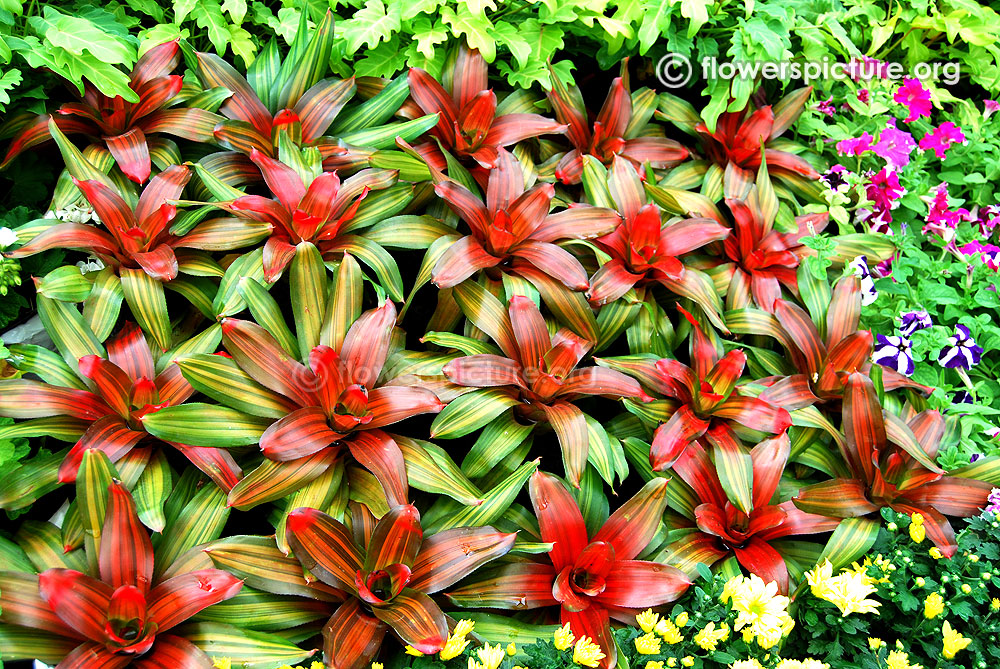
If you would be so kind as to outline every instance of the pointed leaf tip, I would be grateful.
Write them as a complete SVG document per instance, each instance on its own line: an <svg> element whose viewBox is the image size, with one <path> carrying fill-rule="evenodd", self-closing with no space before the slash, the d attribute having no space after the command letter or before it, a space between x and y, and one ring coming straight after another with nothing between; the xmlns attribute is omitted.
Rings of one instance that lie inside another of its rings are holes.
<svg viewBox="0 0 1000 669"><path fill-rule="evenodd" d="M302 532L310 528L313 524L315 520L315 510L308 507L300 507L288 514L286 525L286 529L294 533Z"/></svg>

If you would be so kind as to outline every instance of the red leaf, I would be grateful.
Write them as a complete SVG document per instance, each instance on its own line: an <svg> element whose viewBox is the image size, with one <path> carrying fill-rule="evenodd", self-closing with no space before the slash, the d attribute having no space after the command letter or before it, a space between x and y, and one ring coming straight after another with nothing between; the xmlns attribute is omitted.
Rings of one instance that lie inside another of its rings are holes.
<svg viewBox="0 0 1000 669"><path fill-rule="evenodd" d="M777 434L782 432L792 425L792 421L788 411L755 397L732 395L712 411L714 417L728 420L732 420L753 430Z"/></svg>
<svg viewBox="0 0 1000 669"><path fill-rule="evenodd" d="M145 528L138 519L136 508L131 495L121 482L113 482L109 489L110 493L104 525L104 535L100 547L99 566L102 580L115 588L125 585L136 586L142 594L148 593L153 572L153 549Z"/></svg>
<svg viewBox="0 0 1000 669"><path fill-rule="evenodd" d="M59 468L59 481L63 483L74 482L84 452L89 449L102 450L112 462L118 461L137 444L148 436L145 432L134 431L120 417L112 414L93 422L81 438L67 454Z"/></svg>
<svg viewBox="0 0 1000 669"><path fill-rule="evenodd" d="M150 276L160 281L165 282L175 279L178 274L178 261L172 248L166 244L161 244L151 251L143 253L135 253L131 256L139 266Z"/></svg>
<svg viewBox="0 0 1000 669"><path fill-rule="evenodd" d="M105 232L87 225L74 223L63 223L51 227L41 232L28 243L18 249L6 253L9 257L16 258L27 257L54 248L64 248L85 250L107 255L114 255L119 247L118 242Z"/></svg>
<svg viewBox="0 0 1000 669"><path fill-rule="evenodd" d="M464 43L460 42L451 74L452 98L458 108L464 107L477 94L488 87L487 73L487 66L484 58L477 49L470 49Z"/></svg>
<svg viewBox="0 0 1000 669"><path fill-rule="evenodd" d="M196 467L204 473L222 489L228 492L242 479L242 470L228 450L211 447L200 447L177 443L169 442L176 448Z"/></svg>
<svg viewBox="0 0 1000 669"><path fill-rule="evenodd" d="M458 130L464 135L464 139L476 146L484 140L493 122L497 104L496 95L490 90L479 90L467 102L462 105L457 121Z"/></svg>
<svg viewBox="0 0 1000 669"><path fill-rule="evenodd" d="M568 374L564 380L560 395L599 395L615 399L626 397L634 397L644 401L649 401L653 399L644 392L638 382L633 378L615 370L598 367L587 367L581 369L577 369Z"/></svg>
<svg viewBox="0 0 1000 669"><path fill-rule="evenodd" d="M667 479L658 477L647 482L642 489L615 511L591 540L608 542L614 549L615 559L620 560L631 560L643 550L653 538L655 534L666 506L666 497Z"/></svg>
<svg viewBox="0 0 1000 669"><path fill-rule="evenodd" d="M147 81L167 74L175 69L179 63L180 55L178 40L173 40L156 46L148 50L136 63L131 73L131 82L132 86L138 86Z"/></svg>
<svg viewBox="0 0 1000 669"><path fill-rule="evenodd" d="M318 510L309 508L298 508L289 513L286 525L286 537L296 557L305 568L329 585L342 590L353 590L356 572L362 567L363 557L357 547L349 530L341 524Z"/></svg>
<svg viewBox="0 0 1000 669"><path fill-rule="evenodd" d="M104 626L113 589L106 584L82 573L71 569L53 568L39 574L39 593L61 620L86 638L103 643L105 639Z"/></svg>
<svg viewBox="0 0 1000 669"><path fill-rule="evenodd" d="M538 373L542 359L551 346L551 339L544 320L538 308L531 299L523 296L514 296L510 299L508 309L515 339L519 350L522 367L529 380L533 379Z"/></svg>
<svg viewBox="0 0 1000 669"><path fill-rule="evenodd" d="M245 79L230 65L214 54L199 52L197 56L198 62L198 74L206 89L222 86L234 94L221 106L220 111L228 117L250 122L263 135L270 137L272 117Z"/></svg>
<svg viewBox="0 0 1000 669"><path fill-rule="evenodd" d="M494 120L486 136L484 144L492 146L508 146L529 138L545 134L565 133L569 126L537 114L523 113L501 115Z"/></svg>
<svg viewBox="0 0 1000 669"><path fill-rule="evenodd" d="M699 442L695 441L691 443L673 465L672 470L686 483L693 488L699 499L703 502L709 503L719 508L725 508L727 498L721 486L715 467L705 450Z"/></svg>
<svg viewBox="0 0 1000 669"><path fill-rule="evenodd" d="M639 137L626 140L621 155L633 162L637 167L649 163L653 168L660 169L671 167L687 159L690 154L688 150L675 141L660 137Z"/></svg>
<svg viewBox="0 0 1000 669"><path fill-rule="evenodd" d="M458 113L457 106L444 88L431 75L419 68L411 68L408 73L409 87L412 98L425 114L439 113L439 120L436 127L437 135L443 139L454 137L454 130ZM454 141L447 141L448 146L452 145Z"/></svg>
<svg viewBox="0 0 1000 669"><path fill-rule="evenodd" d="M558 604L552 595L553 583L556 575L552 565L528 562L516 562L493 569L485 570L465 580L460 588L445 594L451 601L459 606L514 609L532 609Z"/></svg>
<svg viewBox="0 0 1000 669"><path fill-rule="evenodd" d="M123 370L133 382L143 379L154 379L156 375L152 355L141 329L134 322L126 322L115 336L106 343L109 360Z"/></svg>
<svg viewBox="0 0 1000 669"><path fill-rule="evenodd" d="M387 355L396 319L396 309L391 301L387 300L380 307L365 312L352 324L345 337L340 354L353 382L360 384L371 390L383 368Z"/></svg>
<svg viewBox="0 0 1000 669"><path fill-rule="evenodd" d="M622 260L615 258L600 267L590 279L590 287L587 293L588 300L594 304L599 306L615 300L627 293L637 282L644 278L644 274L633 274L626 269Z"/></svg>
<svg viewBox="0 0 1000 669"><path fill-rule="evenodd" d="M420 524L420 514L412 504L394 506L387 514L380 519L368 543L363 570L367 572L384 569L393 564L402 564L408 567L412 565L421 546L423 534Z"/></svg>
<svg viewBox="0 0 1000 669"><path fill-rule="evenodd" d="M489 239L492 227L493 217L480 199L465 187L451 180L445 180L435 184L434 189L436 194L443 199L454 212L470 226L474 235L479 239Z"/></svg>
<svg viewBox="0 0 1000 669"><path fill-rule="evenodd" d="M560 571L567 566L573 565L579 553L590 543L588 537L582 514L575 500L559 479L537 470L530 480L529 487L530 496L539 524L542 541L555 544L548 555L556 569Z"/></svg>
<svg viewBox="0 0 1000 669"><path fill-rule="evenodd" d="M445 376L454 383L465 386L482 387L515 386L526 388L525 381L521 373L521 366L515 361L498 355L488 354L475 354L454 359L445 364L442 370Z"/></svg>
<svg viewBox="0 0 1000 669"><path fill-rule="evenodd" d="M148 612L149 618L157 623L159 634L183 622L205 608L231 598L237 594L243 585L243 581L224 571L216 569L202 569L172 577L153 588L149 595L149 603Z"/></svg>
<svg viewBox="0 0 1000 669"><path fill-rule="evenodd" d="M774 303L774 315L796 346L789 351L798 370L810 376L818 372L826 355L826 348L820 338L819 332L810 317L799 307L785 300L778 299Z"/></svg>
<svg viewBox="0 0 1000 669"><path fill-rule="evenodd" d="M329 427L325 413L318 407L312 406L297 410L280 419L267 428L260 438L260 445L265 456L271 459L284 461L297 459L317 452L335 442L341 436Z"/></svg>
<svg viewBox="0 0 1000 669"><path fill-rule="evenodd" d="M81 374L94 382L95 387L100 395L116 413L123 417L128 418L131 409L130 400L132 381L125 372L112 362L97 355L87 355L79 359L78 366Z"/></svg>
<svg viewBox="0 0 1000 669"><path fill-rule="evenodd" d="M565 239L590 239L611 233L621 222L621 215L610 209L580 205L546 216L537 229L531 234L531 238L538 241L553 242Z"/></svg>
<svg viewBox="0 0 1000 669"><path fill-rule="evenodd" d="M528 262L544 273L557 280L571 290L580 291L586 290L589 286L586 270L573 255L561 247L547 242L541 242L529 239L517 245L511 249L511 254Z"/></svg>
<svg viewBox="0 0 1000 669"><path fill-rule="evenodd" d="M170 108L155 111L139 121L136 125L147 135L162 133L173 135L190 141L202 143L212 143L215 138L214 130L221 120L220 116L204 109L196 108Z"/></svg>
<svg viewBox="0 0 1000 669"><path fill-rule="evenodd" d="M765 583L777 582L779 593L787 595L789 590L788 572L787 567L781 555L766 542L757 537L753 537L742 546L733 548L736 557L740 564L749 571L760 576Z"/></svg>
<svg viewBox="0 0 1000 669"><path fill-rule="evenodd" d="M105 647L103 643L85 643L77 647L58 664L59 669L94 669L98 667L102 669L116 669L129 666L133 660L133 656L128 654L119 654L117 650Z"/></svg>
<svg viewBox="0 0 1000 669"><path fill-rule="evenodd" d="M378 652L388 627L378 619L364 612L358 599L352 597L343 603L330 618L323 629L325 659L335 669L367 669Z"/></svg>
<svg viewBox="0 0 1000 669"><path fill-rule="evenodd" d="M356 92L355 78L353 76L345 80L331 79L325 79L318 82L308 89L295 104L294 109L300 119L302 126L302 143L311 143L327 131L333 121Z"/></svg>
<svg viewBox="0 0 1000 669"><path fill-rule="evenodd" d="M455 243L448 247L438 260L432 271L432 282L439 288L448 288L459 284L482 269L497 266L503 258L497 258L486 251L475 237L466 236L458 239Z"/></svg>
<svg viewBox="0 0 1000 669"><path fill-rule="evenodd" d="M95 210L104 226L112 233L121 248L129 252L137 252L141 246L140 242L129 234L136 229L138 224L131 207L122 199L120 195L104 184L95 180L78 180L74 176L73 180L84 196Z"/></svg>
<svg viewBox="0 0 1000 669"><path fill-rule="evenodd" d="M629 560L615 562L605 581L606 587L595 599L603 604L617 607L643 609L677 600L686 590L692 582L684 573L673 567L652 562Z"/></svg>
<svg viewBox="0 0 1000 669"><path fill-rule="evenodd" d="M441 532L425 538L413 562L409 587L428 594L434 594L454 584L486 563L504 555L512 548L516 537L515 533L507 534L499 532L490 527L460 527Z"/></svg>
<svg viewBox="0 0 1000 669"><path fill-rule="evenodd" d="M753 465L753 507L757 508L768 504L774 495L790 454L790 441L786 433L782 433L777 437L765 440L756 445L750 452Z"/></svg>
<svg viewBox="0 0 1000 669"><path fill-rule="evenodd" d="M682 456L693 440L697 439L707 431L710 423L698 417L687 403L678 409L666 423L660 425L654 433L650 454L650 462L654 471L663 471L675 465L676 461Z"/></svg>
<svg viewBox="0 0 1000 669"><path fill-rule="evenodd" d="M202 650L186 639L169 634L157 636L151 652L137 660L133 665L137 669L202 669L211 665L212 661Z"/></svg>
<svg viewBox="0 0 1000 669"><path fill-rule="evenodd" d="M557 436L562 453L562 458L568 481L575 487L579 488L581 479L586 468L589 449L589 436L587 423L584 414L575 405L560 401L549 405L544 404L540 405L547 419Z"/></svg>
<svg viewBox="0 0 1000 669"><path fill-rule="evenodd" d="M289 356L266 330L251 322L230 318L226 318L221 321L224 341L226 348L240 367L259 383L295 401L302 407L318 406L318 401L313 392L306 387L308 382L313 376L311 370Z"/></svg>
<svg viewBox="0 0 1000 669"><path fill-rule="evenodd" d="M396 423L419 414L439 412L445 406L434 393L423 387L385 386L370 390L368 401L368 409L372 415L372 420L366 425L364 429L373 429Z"/></svg>
<svg viewBox="0 0 1000 669"><path fill-rule="evenodd" d="M987 499L994 486L986 481L950 476L945 476L939 480L925 484L914 489L905 491L905 497L917 506L925 507L930 506L944 514L963 518L975 515L987 505Z"/></svg>
<svg viewBox="0 0 1000 669"><path fill-rule="evenodd" d="M428 596L410 588L406 588L383 607L372 607L375 616L394 629L404 642L425 654L437 653L443 648L448 636L448 625L445 617L438 605Z"/></svg>
<svg viewBox="0 0 1000 669"><path fill-rule="evenodd" d="M608 612L604 607L592 605L582 611L572 612L564 608L561 611L560 621L564 624L569 624L572 632L577 639L584 636L590 637L592 641L600 646L605 656L601 666L611 667L615 666L617 655L617 649L610 629Z"/></svg>
<svg viewBox="0 0 1000 669"><path fill-rule="evenodd" d="M863 477L865 481L872 481L874 471L873 456L884 449L887 441L886 432L880 404L872 382L868 377L860 372L854 372L849 375L844 391L843 412L843 427L846 443L846 452L848 463L857 476Z"/></svg>
<svg viewBox="0 0 1000 669"><path fill-rule="evenodd" d="M862 483L854 479L833 479L802 488L792 500L798 508L805 512L841 518L862 517L879 509L869 501Z"/></svg>
<svg viewBox="0 0 1000 669"><path fill-rule="evenodd" d="M151 172L151 163L149 151L144 133L138 127L134 127L125 133L114 136L103 137L109 150L122 172L131 180L142 185L149 177Z"/></svg>
<svg viewBox="0 0 1000 669"><path fill-rule="evenodd" d="M358 462L372 473L382 486L388 503L393 506L407 503L408 482L402 453L395 441L387 434L381 430L368 430L354 434L346 443L352 455Z"/></svg>
<svg viewBox="0 0 1000 669"><path fill-rule="evenodd" d="M622 77L618 77L613 80L607 97L596 119L596 123L600 123L607 137L622 137L632 115L632 106L629 92Z"/></svg>
<svg viewBox="0 0 1000 669"><path fill-rule="evenodd" d="M66 625L61 618L56 615L39 593L39 578L38 574L9 571L0 571L0 606L2 610L4 623L31 628L74 639L84 639L83 635L73 628Z"/></svg>
<svg viewBox="0 0 1000 669"><path fill-rule="evenodd" d="M250 159L260 168L266 182L271 191L288 211L293 211L298 207L306 192L306 188L298 174L294 169L287 165L271 158L256 149L252 149L250 153Z"/></svg>

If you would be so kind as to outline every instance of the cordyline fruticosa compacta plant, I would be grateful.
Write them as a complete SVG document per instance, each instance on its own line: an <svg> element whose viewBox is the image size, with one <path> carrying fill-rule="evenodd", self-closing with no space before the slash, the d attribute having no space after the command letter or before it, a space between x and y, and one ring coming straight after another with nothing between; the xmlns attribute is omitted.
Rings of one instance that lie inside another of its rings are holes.
<svg viewBox="0 0 1000 669"><path fill-rule="evenodd" d="M951 518L974 514L1000 479L1000 461L988 457L946 474L934 458L957 433L927 402L928 388L871 363L872 334L858 329L862 291L849 263L860 254L878 262L893 254L892 244L874 232L833 237L822 264L806 262L815 251L802 238L824 231L809 152L785 137L810 96L805 88L774 105L725 113L710 130L686 102L630 85L626 66L599 110L587 110L577 87L555 77L548 92L494 88L482 55L460 44L436 71L415 70L393 80L327 76L334 45L332 14L310 31L303 25L284 58L274 43L243 74L215 55L189 53L190 76L180 88L178 42L151 48L131 73L136 100L105 99L92 90L21 127L6 155L9 165L50 137L66 162L50 208L91 207L101 222L92 226L40 217L21 226L7 255L19 258L61 248L71 264L36 278L38 312L53 345L9 344L0 401L0 439L29 439L30 455L0 480L0 509L67 503L51 522L23 519L13 540L0 536L0 642L5 658L38 658L67 667L201 667L220 657L262 668L303 661L319 651L330 668L360 668L403 651L437 654L460 617L475 616L485 641L507 642L504 610L520 612L510 627L562 622L603 649L603 668L617 665L611 628L678 599L697 575L696 563L755 573L789 593L822 553L841 565L856 559L875 537L879 507L924 514L928 535L947 556L955 550Z"/></svg>

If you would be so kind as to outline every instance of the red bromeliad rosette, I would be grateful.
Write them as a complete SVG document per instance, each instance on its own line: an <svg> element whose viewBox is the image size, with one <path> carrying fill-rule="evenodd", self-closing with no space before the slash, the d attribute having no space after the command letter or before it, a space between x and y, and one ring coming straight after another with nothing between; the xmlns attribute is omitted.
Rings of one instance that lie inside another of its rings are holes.
<svg viewBox="0 0 1000 669"><path fill-rule="evenodd" d="M666 504L666 479L654 479L615 512L593 536L589 537L579 506L560 479L537 471L529 482L532 504L539 522L542 541L553 544L546 561L520 561L484 572L446 595L451 601L461 606L522 610L558 606L560 623L569 624L575 637L587 636L600 646L605 655L601 667L616 667L617 655L610 627L610 618L634 624L636 615L645 609L676 600L692 582L684 573L671 566L634 559L648 544L656 533Z"/></svg>
<svg viewBox="0 0 1000 669"><path fill-rule="evenodd" d="M288 515L287 541L304 567L325 583L351 594L323 627L325 660L338 669L363 669L368 667L378 652L386 633L391 629L408 645L425 654L438 653L448 638L449 620L430 596L454 584L484 564L506 554L513 546L515 535L498 532L491 527L460 527L424 537L418 510L412 505L396 505L374 525L363 529L356 524L353 531L316 509L298 508Z"/></svg>
<svg viewBox="0 0 1000 669"><path fill-rule="evenodd" d="M141 669L174 667L191 669L211 666L211 659L188 639L171 633L172 629L207 607L235 596L244 583L227 572L217 569L193 570L155 583L153 578L154 554L149 537L138 518L132 496L119 481L110 485L97 565L98 578L73 569L51 568L37 575L14 572L0 572L0 621L7 624L38 629L54 636L53 645L66 645L73 648L58 665L60 669L115 669L131 666Z"/></svg>

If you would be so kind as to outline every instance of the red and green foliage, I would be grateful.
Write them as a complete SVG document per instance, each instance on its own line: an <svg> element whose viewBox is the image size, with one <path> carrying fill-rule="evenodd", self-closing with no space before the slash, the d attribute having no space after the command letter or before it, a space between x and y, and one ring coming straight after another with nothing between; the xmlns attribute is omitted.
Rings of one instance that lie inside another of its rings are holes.
<svg viewBox="0 0 1000 669"><path fill-rule="evenodd" d="M984 506L993 487L991 483L962 476L962 471L947 474L934 462L946 428L944 419L937 411L929 410L917 413L909 406L900 417L882 409L872 379L857 371L847 375L843 393L843 440L841 453L850 475L803 487L793 501L800 510L838 518L855 518L868 516L887 506L899 512L908 514L919 513L924 517L927 535L948 558L955 553L955 532L946 516L968 517L975 514Z"/></svg>
<svg viewBox="0 0 1000 669"><path fill-rule="evenodd" d="M47 658L62 648L71 648L58 665L66 669L185 667L210 667L211 658L175 628L205 608L236 596L244 583L226 571L210 568L187 571L168 578L154 578L154 549L146 530L140 523L132 496L122 483L115 481L110 485L98 507L106 507L95 568L90 573L68 568L51 568L37 574L0 571L0 623L41 631L52 648L35 651ZM21 630L25 643L31 638L27 630ZM17 659L7 652L4 659Z"/></svg>
<svg viewBox="0 0 1000 669"><path fill-rule="evenodd" d="M553 72L551 79L554 88L546 94L558 120L568 126L566 136L573 148L562 156L555 168L555 178L565 184L579 183L584 169L584 157L590 155L606 165L610 165L615 156L622 156L638 169L647 164L657 169L672 167L689 157L689 151L675 141L662 136L643 133L655 109L655 94L647 88L633 94L628 86L627 61L623 66L623 75L613 81L605 102L592 125L588 120L588 112L580 91L576 86L566 87Z"/></svg>
<svg viewBox="0 0 1000 669"><path fill-rule="evenodd" d="M102 141L122 172L132 181L142 185L149 179L152 168L150 153L151 146L158 149L164 140L154 136L160 133L172 135L196 142L206 142L211 139L214 126L221 119L215 114L197 107L183 107L174 105L183 85L182 77L172 73L180 62L180 48L176 40L152 48L139 59L131 73L129 85L137 98L134 103L119 96L110 99L89 83L85 84L84 93L79 102L64 104L57 109L56 116L43 115L29 123L14 137L0 167L4 168L23 151L50 139L50 120L65 134L83 134Z"/></svg>
<svg viewBox="0 0 1000 669"><path fill-rule="evenodd" d="M497 96L488 86L486 61L477 49L469 49L463 43L456 51L452 68L449 74L450 91L421 68L412 68L408 74L412 100L424 114L438 114L438 121L429 134L440 142L442 148L460 157L473 159L481 168L490 169L496 167L500 149L539 135L567 132L567 126L535 113L498 113ZM443 168L444 160L434 143L425 143L414 148L434 165Z"/></svg>
<svg viewBox="0 0 1000 669"><path fill-rule="evenodd" d="M546 561L520 561L485 571L446 596L460 606L515 609L519 610L558 606L560 623L569 624L575 636L588 636L600 645L606 657L601 666L614 668L616 653L609 626L611 619L634 623L635 615L645 609L674 601L686 590L691 581L684 573L670 566L635 559L646 547L655 535L666 504L666 479L654 479L616 511L593 536L589 535L578 503L558 478L536 471L530 482L531 501L538 520L542 541L553 544Z"/></svg>
<svg viewBox="0 0 1000 669"><path fill-rule="evenodd" d="M475 419L477 413L485 414L487 423L495 417L495 407L511 407L516 419L529 423L548 423L557 436L567 477L577 487L587 464L590 439L585 415L573 402L580 397L594 395L614 398L629 397L648 399L636 380L615 370L592 366L578 366L592 345L563 327L552 336L538 307L528 297L516 296L511 299L506 313L499 312L490 332L503 354L479 354L455 358L443 366L443 372L448 381L458 386L485 389L466 393L439 415L431 428L432 436L460 436L468 431L468 421ZM460 429L456 423L466 423Z"/></svg>
<svg viewBox="0 0 1000 669"><path fill-rule="evenodd" d="M327 661L342 669L361 669L369 666L390 629L415 650L427 654L440 652L447 640L450 621L430 596L451 586L481 566L506 554L514 544L514 535L501 533L490 527L460 527L424 537L418 510L410 504L392 507L376 524L355 524L353 532L344 525L316 509L299 508L290 513L287 526L288 542L304 567L329 586L345 591L347 598L324 627L324 651Z"/></svg>

